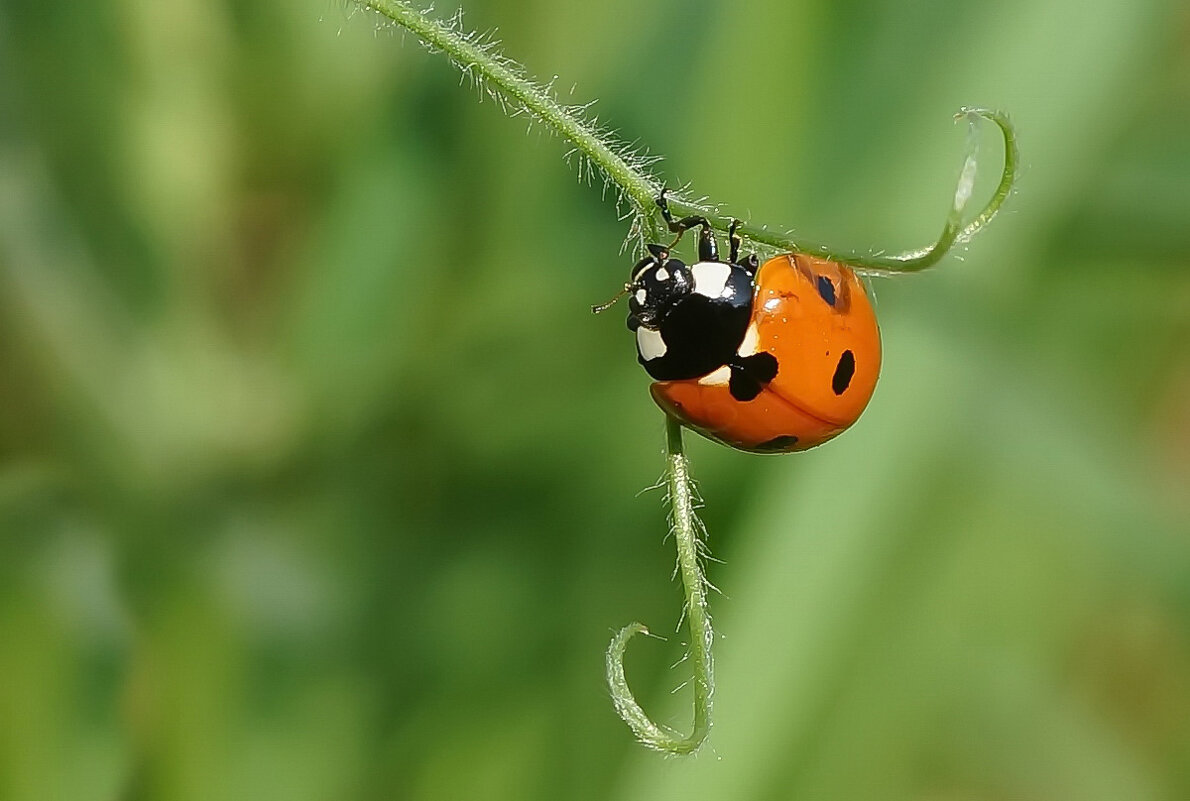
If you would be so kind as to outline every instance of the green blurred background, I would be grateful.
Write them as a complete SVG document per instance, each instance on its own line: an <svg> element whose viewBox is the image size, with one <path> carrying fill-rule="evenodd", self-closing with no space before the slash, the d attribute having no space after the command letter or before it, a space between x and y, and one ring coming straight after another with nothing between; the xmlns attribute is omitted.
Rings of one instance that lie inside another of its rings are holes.
<svg viewBox="0 0 1190 801"><path fill-rule="evenodd" d="M113 0L67 3L0 1L0 799L412 799L921 799L925 801L1190 799L1190 6L1171 0L673 2L472 1L467 25L498 30L507 52L618 129L666 158L660 173L751 217L842 248L894 250L926 243L939 229L965 144L949 116L964 103L1006 108L1018 123L1025 170L1005 213L959 257L928 273L874 284L887 350L882 382L864 419L834 444L805 454L765 459L691 441L713 547L719 689L712 743L696 759L668 760L639 748L613 712L603 681L603 651L613 629L634 620L673 632L680 610L658 492L663 427L618 311L596 318L587 309L616 290L631 264L614 206L561 160L568 146L499 113L438 56L338 3ZM643 704L661 721L688 726L680 636L632 643L627 669ZM1002 154L988 130L980 198L989 192Z"/></svg>

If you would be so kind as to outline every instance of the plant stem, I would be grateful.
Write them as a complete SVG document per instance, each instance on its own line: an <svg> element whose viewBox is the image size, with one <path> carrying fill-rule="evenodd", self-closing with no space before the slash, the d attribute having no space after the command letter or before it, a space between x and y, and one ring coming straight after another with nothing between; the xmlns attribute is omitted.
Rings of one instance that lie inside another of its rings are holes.
<svg viewBox="0 0 1190 801"><path fill-rule="evenodd" d="M993 219L1012 191L1018 169L1019 157L1015 130L1006 113L989 109L964 107L955 116L955 122L965 120L969 123L967 150L942 232L932 245L898 254L880 255L847 254L831 248L743 224L738 229L748 240L786 252L807 253L847 264L864 273L885 275L921 271L938 263L955 244L966 243ZM977 172L977 161L979 124L983 119L995 123L1003 136L1005 152L1004 166L999 184L988 202L976 217L964 226L962 216L971 198ZM672 199L668 202L680 215L694 214L707 216L713 227L724 230L731 224L731 218L713 214L703 207Z"/></svg>
<svg viewBox="0 0 1190 801"><path fill-rule="evenodd" d="M625 679L623 660L628 641L638 633L649 634L644 624L634 623L621 629L613 638L607 652L607 680L616 709L641 742L651 748L679 755L696 752L710 731L712 698L714 689L712 649L713 635L706 599L707 585L699 561L701 544L698 538L699 527L695 516L693 489L683 445L681 425L675 420L667 416L667 464L665 478L672 515L672 528L677 547L678 571L681 576L685 599L685 612L689 633L688 659L692 663L694 700L692 729L690 735L682 736L653 722L636 701Z"/></svg>
<svg viewBox="0 0 1190 801"><path fill-rule="evenodd" d="M462 69L495 89L502 98L528 113L568 141L595 164L632 204L637 215L652 216L653 201L662 188L659 181L631 162L641 160L582 117L578 110L568 108L559 102L550 91L527 78L520 67L493 52L493 48L455 26L432 19L401 0L357 0L361 6L372 9L408 30L429 46L444 52Z"/></svg>
<svg viewBox="0 0 1190 801"><path fill-rule="evenodd" d="M609 185L615 185L631 207L634 233L650 241L663 241L665 233L657 218L654 200L665 186L647 170L651 161L618 142L583 116L583 110L559 103L550 89L527 78L520 66L498 54L493 45L463 31L457 17L451 22L436 21L402 0L352 0L359 5L372 10L410 31L429 47L441 51L515 113L527 113L570 142L585 160L602 172ZM994 217L1014 186L1018 163L1015 130L1004 112L980 108L963 108L956 116L956 120L966 119L971 127L967 152L942 233L931 245L897 254L879 255L848 253L803 240L745 221L737 228L743 239L757 246L780 252L804 252L847 264L869 274L891 274L921 271L939 262L955 244L967 242ZM976 126L981 119L997 124L1006 145L1004 167L998 187L980 213L964 227L961 218L971 196L976 173ZM716 207L696 203L671 190L667 199L677 214L705 216L718 231L726 231L733 219L720 213Z"/></svg>

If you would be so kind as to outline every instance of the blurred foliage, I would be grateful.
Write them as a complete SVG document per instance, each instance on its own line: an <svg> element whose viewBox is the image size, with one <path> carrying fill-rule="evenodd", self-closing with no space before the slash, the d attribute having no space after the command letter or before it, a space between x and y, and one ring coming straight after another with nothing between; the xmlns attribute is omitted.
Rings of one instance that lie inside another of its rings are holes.
<svg viewBox="0 0 1190 801"><path fill-rule="evenodd" d="M662 170L740 213L843 247L896 249L928 242L941 222L964 140L948 116L964 103L1009 109L1019 126L1026 173L1006 212L964 255L927 274L875 284L886 342L885 375L865 419L833 445L803 455L764 459L692 442L713 547L719 690L712 747L693 760L665 760L637 748L606 697L601 654L613 628L638 618L659 631L676 625L679 601L657 492L663 428L621 322L586 311L618 288L631 262L613 206L560 162L566 146L477 100L445 61L336 3L109 0L69 5L0 0L0 731L0 799L903 799L1182 799L1190 795L1190 10L1173 0L922 2L559 3L507 0L470 3L469 26L500 29L507 53L578 101L599 98L599 117L668 158ZM683 728L688 717L678 641L634 643L627 671L647 709ZM999 154L989 145L984 177L997 172Z"/></svg>

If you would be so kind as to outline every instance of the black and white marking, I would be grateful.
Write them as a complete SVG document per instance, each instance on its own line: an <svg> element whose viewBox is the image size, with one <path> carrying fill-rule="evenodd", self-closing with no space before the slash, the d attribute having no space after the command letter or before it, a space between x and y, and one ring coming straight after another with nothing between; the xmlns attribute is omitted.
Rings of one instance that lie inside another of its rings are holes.
<svg viewBox="0 0 1190 801"><path fill-rule="evenodd" d="M715 299L729 296L732 290L728 285L732 275L732 266L721 262L698 262L691 267L691 271L694 281L693 291L708 298Z"/></svg>
<svg viewBox="0 0 1190 801"><path fill-rule="evenodd" d="M698 380L707 385L727 385L733 397L741 401L753 400L778 372L777 360L770 353L758 352L758 333L751 321L754 292L753 271L746 266L705 259L689 266L656 251L633 268L628 327L636 333L638 360L655 380Z"/></svg>

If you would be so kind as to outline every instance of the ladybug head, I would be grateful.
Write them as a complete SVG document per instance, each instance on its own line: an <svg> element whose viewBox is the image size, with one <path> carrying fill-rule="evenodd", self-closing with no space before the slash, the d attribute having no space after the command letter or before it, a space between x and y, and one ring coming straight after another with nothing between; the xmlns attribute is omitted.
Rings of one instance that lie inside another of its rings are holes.
<svg viewBox="0 0 1190 801"><path fill-rule="evenodd" d="M679 259L670 258L667 249L657 245L649 244L650 254L635 265L630 276L630 282L626 288L629 294L629 313L627 322L630 330L635 330L639 327L656 329L675 304L691 292L693 285L693 278L689 267Z"/></svg>

